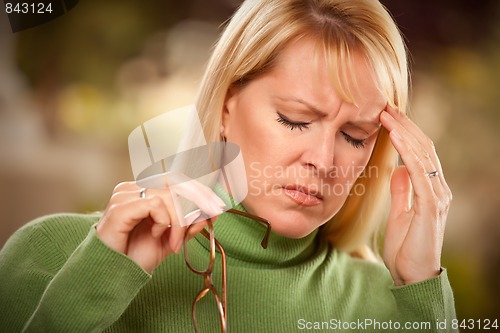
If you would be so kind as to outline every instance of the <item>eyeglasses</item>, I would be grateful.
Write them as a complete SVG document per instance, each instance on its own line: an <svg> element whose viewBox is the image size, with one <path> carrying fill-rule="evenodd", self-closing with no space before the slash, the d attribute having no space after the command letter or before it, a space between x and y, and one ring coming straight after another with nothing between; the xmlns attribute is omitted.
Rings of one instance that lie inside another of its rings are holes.
<svg viewBox="0 0 500 333"><path fill-rule="evenodd" d="M209 240L209 249L210 251L208 267L204 270L199 270L194 267L189 258L187 248L187 238L189 234L189 230L193 225L189 225L184 242L184 257L187 267L194 273L203 277L204 283L203 287L196 296L192 304L192 319L195 332L199 332L196 316L196 306L200 300L204 298L210 291L214 296L216 301L221 331L223 333L227 333L227 314L226 291L226 257L224 249L219 242L215 239L213 226L210 220L207 218L207 225L208 229L202 229L201 234ZM271 228L269 221L258 216L231 208L225 212L243 216L251 219L267 227L265 235L260 245L266 250L268 244ZM212 279L212 273L215 260L216 246L221 255L222 277L222 281L221 296L217 291Z"/></svg>

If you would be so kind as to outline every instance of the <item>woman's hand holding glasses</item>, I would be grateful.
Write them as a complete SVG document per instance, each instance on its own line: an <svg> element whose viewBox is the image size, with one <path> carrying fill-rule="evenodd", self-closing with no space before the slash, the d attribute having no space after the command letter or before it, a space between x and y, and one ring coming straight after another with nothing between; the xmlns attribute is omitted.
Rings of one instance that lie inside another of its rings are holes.
<svg viewBox="0 0 500 333"><path fill-rule="evenodd" d="M177 215L172 196L172 192L168 189L142 189L134 182L125 182L116 186L109 202L96 228L98 237L108 246L114 250L128 256L145 270L150 273L170 254L179 252L184 241L188 227L182 227ZM176 193L195 203L200 209L184 217L185 221L184 225L189 225L199 218L202 211L211 216L216 216L223 212L224 203L210 188L196 181L190 181L176 186ZM197 223L189 229L188 239L195 236L207 225L206 221ZM213 223L216 218L210 219Z"/></svg>

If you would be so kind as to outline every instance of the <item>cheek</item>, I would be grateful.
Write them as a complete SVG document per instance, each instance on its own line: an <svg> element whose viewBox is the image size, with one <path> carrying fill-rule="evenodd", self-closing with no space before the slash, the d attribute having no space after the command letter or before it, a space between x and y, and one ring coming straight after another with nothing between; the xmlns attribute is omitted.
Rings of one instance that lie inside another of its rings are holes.
<svg viewBox="0 0 500 333"><path fill-rule="evenodd" d="M364 148L355 148L348 144L342 144L338 146L335 158L336 176L344 183L354 183L364 172L373 151L373 144L365 146Z"/></svg>
<svg viewBox="0 0 500 333"><path fill-rule="evenodd" d="M354 161L353 159L354 164L360 168L365 168L368 163L368 162L370 159L372 151L373 150L368 147L364 147L366 148L360 149L360 150L355 159Z"/></svg>
<svg viewBox="0 0 500 333"><path fill-rule="evenodd" d="M274 165L287 157L287 147L289 151L289 142L280 132L272 112L263 107L256 107L246 106L238 109L238 115L232 119L232 127L235 131L232 131L231 141L239 145L242 150L244 158L247 163L254 161L266 162L267 164Z"/></svg>

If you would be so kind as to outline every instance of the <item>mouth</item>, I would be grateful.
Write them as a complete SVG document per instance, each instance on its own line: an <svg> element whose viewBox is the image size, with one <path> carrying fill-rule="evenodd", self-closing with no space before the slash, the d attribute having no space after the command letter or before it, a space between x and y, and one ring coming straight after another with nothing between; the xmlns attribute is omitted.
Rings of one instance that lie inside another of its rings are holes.
<svg viewBox="0 0 500 333"><path fill-rule="evenodd" d="M288 185L284 187L284 194L297 204L304 206L315 206L321 204L323 200L323 196L318 189L313 189L310 187L295 184L293 185Z"/></svg>

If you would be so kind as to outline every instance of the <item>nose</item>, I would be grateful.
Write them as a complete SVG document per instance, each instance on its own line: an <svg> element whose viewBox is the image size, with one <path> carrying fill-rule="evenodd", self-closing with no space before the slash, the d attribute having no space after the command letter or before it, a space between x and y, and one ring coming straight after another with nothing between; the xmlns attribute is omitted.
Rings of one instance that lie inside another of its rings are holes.
<svg viewBox="0 0 500 333"><path fill-rule="evenodd" d="M327 174L334 169L335 145L336 131L332 130L324 131L324 132L316 138L306 143L306 150L303 155L303 164L305 168L313 169L314 172L320 174Z"/></svg>

